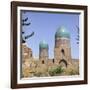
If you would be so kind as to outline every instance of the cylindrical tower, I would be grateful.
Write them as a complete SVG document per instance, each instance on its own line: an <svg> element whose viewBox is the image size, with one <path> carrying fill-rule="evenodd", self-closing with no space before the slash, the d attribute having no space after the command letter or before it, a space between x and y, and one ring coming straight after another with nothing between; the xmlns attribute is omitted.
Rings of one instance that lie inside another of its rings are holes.
<svg viewBox="0 0 90 90"><path fill-rule="evenodd" d="M46 61L48 60L48 48L49 48L47 43L45 41L41 41L39 45L39 58L42 62L43 64L47 62Z"/></svg>
<svg viewBox="0 0 90 90"><path fill-rule="evenodd" d="M61 61L59 60L71 61L71 52L70 39L70 34L66 29L65 27L59 27L55 34L55 48L54 53L55 61L56 59L59 63Z"/></svg>
<svg viewBox="0 0 90 90"><path fill-rule="evenodd" d="M62 46L70 47L70 35L68 31L63 27L61 27L56 31L55 36L55 48L60 48L58 47Z"/></svg>

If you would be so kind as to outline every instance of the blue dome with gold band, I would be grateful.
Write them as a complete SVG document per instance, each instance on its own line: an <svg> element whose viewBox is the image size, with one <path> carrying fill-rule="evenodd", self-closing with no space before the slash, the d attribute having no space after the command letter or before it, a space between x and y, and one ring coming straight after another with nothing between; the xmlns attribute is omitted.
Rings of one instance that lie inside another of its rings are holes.
<svg viewBox="0 0 90 90"><path fill-rule="evenodd" d="M48 49L48 45L45 41L41 41L39 45L39 48L46 49Z"/></svg>
<svg viewBox="0 0 90 90"><path fill-rule="evenodd" d="M65 27L59 27L55 34L55 38L59 37L60 38L70 38L70 34L66 29Z"/></svg>

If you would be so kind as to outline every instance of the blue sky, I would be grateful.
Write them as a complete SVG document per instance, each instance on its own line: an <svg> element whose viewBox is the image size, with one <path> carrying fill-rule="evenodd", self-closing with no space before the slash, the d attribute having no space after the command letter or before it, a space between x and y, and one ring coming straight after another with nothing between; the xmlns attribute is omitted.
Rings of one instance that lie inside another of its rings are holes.
<svg viewBox="0 0 90 90"><path fill-rule="evenodd" d="M53 13L39 12L33 11L35 12L29 11L28 10L25 14L22 10L22 18L28 17L28 21L26 22L31 22L31 25L27 26L23 26L22 29L24 32L25 30L25 34L23 35L27 35L29 34L33 31L35 32L34 36L33 36L26 41L28 46L28 47L32 48L33 54L34 57L38 57L39 55L39 45L40 41L44 40L45 41L48 43L49 47L49 58L53 58L54 57L54 53L55 37L55 33L60 26L64 26L70 33L71 46L71 50L72 58L78 59L79 57L79 46L80 45L76 44L77 33L77 29L76 26L79 26L79 14L62 13Z"/></svg>

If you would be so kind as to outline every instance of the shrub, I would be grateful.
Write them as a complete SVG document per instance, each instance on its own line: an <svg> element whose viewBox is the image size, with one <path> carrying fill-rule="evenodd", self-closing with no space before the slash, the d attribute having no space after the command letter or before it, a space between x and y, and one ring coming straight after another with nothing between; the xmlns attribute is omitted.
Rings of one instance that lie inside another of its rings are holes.
<svg viewBox="0 0 90 90"><path fill-rule="evenodd" d="M38 73L34 73L34 76L41 77L42 73L40 72L36 72Z"/></svg>
<svg viewBox="0 0 90 90"><path fill-rule="evenodd" d="M75 70L71 70L69 73L69 75L79 75L79 72Z"/></svg>
<svg viewBox="0 0 90 90"><path fill-rule="evenodd" d="M66 68L65 74L68 75L79 75L79 70L74 68L68 68L67 70Z"/></svg>
<svg viewBox="0 0 90 90"><path fill-rule="evenodd" d="M53 76L58 75L56 74L60 74L65 70L60 66L58 66L58 67L50 69L49 72L50 75Z"/></svg>

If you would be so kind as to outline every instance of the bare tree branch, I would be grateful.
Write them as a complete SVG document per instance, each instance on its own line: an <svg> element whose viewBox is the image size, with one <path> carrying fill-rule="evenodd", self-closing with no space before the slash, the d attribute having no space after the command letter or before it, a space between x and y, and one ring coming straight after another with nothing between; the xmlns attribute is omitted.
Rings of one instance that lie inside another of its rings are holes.
<svg viewBox="0 0 90 90"><path fill-rule="evenodd" d="M33 36L34 34L34 32L33 32L29 35L25 36L25 39L27 39Z"/></svg>
<svg viewBox="0 0 90 90"><path fill-rule="evenodd" d="M24 19L22 19L22 22L26 22L28 19L28 17Z"/></svg>
<svg viewBox="0 0 90 90"><path fill-rule="evenodd" d="M31 24L32 23L22 23L23 26L27 26Z"/></svg>
<svg viewBox="0 0 90 90"><path fill-rule="evenodd" d="M79 37L80 39L79 33L80 31L78 26L76 24L77 32L77 36L76 41L77 39L77 44L79 44Z"/></svg>
<svg viewBox="0 0 90 90"><path fill-rule="evenodd" d="M26 19L22 19L22 24L21 22L22 26L28 26L32 23L30 22L26 22L28 21L28 17L24 18ZM34 34L34 32L31 33L31 34L24 37L22 37L22 43L25 43L27 41L23 39L25 38L26 39L27 39L33 36ZM22 31L22 35L23 34L26 32ZM25 11L25 13L26 13L26 12Z"/></svg>

